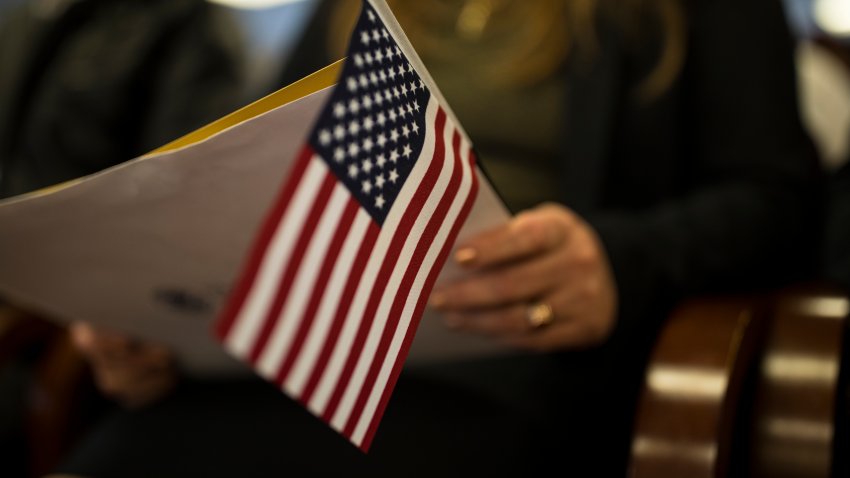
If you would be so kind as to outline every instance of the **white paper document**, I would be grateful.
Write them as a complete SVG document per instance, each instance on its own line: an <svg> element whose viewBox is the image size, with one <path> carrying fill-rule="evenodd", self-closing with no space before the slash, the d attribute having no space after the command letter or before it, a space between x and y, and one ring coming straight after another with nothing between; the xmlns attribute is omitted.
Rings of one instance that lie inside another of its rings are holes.
<svg viewBox="0 0 850 478"><path fill-rule="evenodd" d="M328 92L321 90L242 122L203 141L176 150L140 158L59 188L0 201L0 296L14 304L33 309L59 321L84 320L145 339L159 341L173 348L186 367L198 373L220 373L248 369L226 354L211 333L212 325L235 281L257 231ZM422 320L408 360L414 362L441 360L501 352L498 346L479 338L448 331L433 311L428 311ZM474 207L458 239L507 222L509 214L485 178L480 177L481 186ZM450 260L437 283L448 280L460 273Z"/></svg>

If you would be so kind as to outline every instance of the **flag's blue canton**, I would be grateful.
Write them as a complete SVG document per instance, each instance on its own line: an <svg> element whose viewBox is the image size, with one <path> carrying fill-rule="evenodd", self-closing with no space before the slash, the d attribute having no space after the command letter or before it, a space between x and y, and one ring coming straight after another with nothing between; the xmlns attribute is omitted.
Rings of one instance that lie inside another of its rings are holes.
<svg viewBox="0 0 850 478"><path fill-rule="evenodd" d="M425 113L430 94L427 88L413 69L371 6L365 2L349 45L348 55L339 81L310 138L311 145L379 225L383 223L422 149L425 135Z"/></svg>

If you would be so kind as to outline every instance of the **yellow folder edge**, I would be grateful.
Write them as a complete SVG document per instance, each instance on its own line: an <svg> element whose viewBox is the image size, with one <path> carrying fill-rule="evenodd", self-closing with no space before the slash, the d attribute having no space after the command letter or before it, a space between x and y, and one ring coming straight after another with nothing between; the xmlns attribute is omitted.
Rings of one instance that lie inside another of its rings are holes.
<svg viewBox="0 0 850 478"><path fill-rule="evenodd" d="M145 156L171 151L201 142L226 129L263 114L331 86L336 83L342 70L344 59L341 59L277 91L215 121L181 137L145 155ZM80 178L51 186L29 193L28 197L47 195L70 186L83 180Z"/></svg>
<svg viewBox="0 0 850 478"><path fill-rule="evenodd" d="M340 60L314 73L273 93L188 134L153 151L147 155L171 151L200 142L228 128L314 93L331 86L336 83L343 66L344 60Z"/></svg>

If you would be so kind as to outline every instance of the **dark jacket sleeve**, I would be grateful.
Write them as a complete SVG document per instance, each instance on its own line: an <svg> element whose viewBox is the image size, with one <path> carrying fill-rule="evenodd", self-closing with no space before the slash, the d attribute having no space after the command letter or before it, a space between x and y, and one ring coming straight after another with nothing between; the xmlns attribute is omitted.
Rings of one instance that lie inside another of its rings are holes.
<svg viewBox="0 0 850 478"><path fill-rule="evenodd" d="M238 60L217 29L210 5L198 0L89 0L73 3L57 18L38 26L39 32L29 40L29 49L20 62L24 67L14 91L5 92L16 100L0 145L0 160L3 166L2 193L9 196L95 172L141 155L206 123L231 110L240 93Z"/></svg>
<svg viewBox="0 0 850 478"><path fill-rule="evenodd" d="M242 80L242 60L240 52L238 25L220 9L205 2L199 2L183 12L181 18L165 31L151 50L151 68L147 75L150 80L150 108L146 111L145 126L140 132L139 150L147 152L212 121L234 110L241 92Z"/></svg>
<svg viewBox="0 0 850 478"><path fill-rule="evenodd" d="M687 58L677 94L681 96L679 116L684 166L681 195L642 209L602 214L592 219L608 251L616 275L621 301L621 323L633 321L682 296L765 287L800 278L815 261L819 227L819 175L813 147L799 122L791 41L778 0L732 1L695 1L689 26L690 32Z"/></svg>
<svg viewBox="0 0 850 478"><path fill-rule="evenodd" d="M337 6L335 1L322 0L319 4L306 27L303 35L288 61L278 82L280 86L288 85L328 65L340 58L332 58L328 44L329 19Z"/></svg>

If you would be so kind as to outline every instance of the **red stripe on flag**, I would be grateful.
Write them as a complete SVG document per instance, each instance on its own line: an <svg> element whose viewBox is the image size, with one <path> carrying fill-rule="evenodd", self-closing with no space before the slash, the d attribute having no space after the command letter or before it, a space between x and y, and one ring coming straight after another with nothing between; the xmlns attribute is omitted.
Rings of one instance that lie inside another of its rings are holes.
<svg viewBox="0 0 850 478"><path fill-rule="evenodd" d="M323 261L318 275L312 288L312 294L303 314L291 347L277 373L276 382L282 385L299 355L308 334L314 321L317 310L324 295L326 285L336 263L344 242L348 235L360 206L355 198L350 197L346 206Z"/></svg>
<svg viewBox="0 0 850 478"><path fill-rule="evenodd" d="M243 270L215 326L214 333L221 340L225 340L233 326L255 281L268 247L307 168L315 152L308 146L302 149L300 154L288 175L289 179L284 183L270 211L264 220L258 235L251 249Z"/></svg>
<svg viewBox="0 0 850 478"><path fill-rule="evenodd" d="M436 142L434 156L423 179L410 201L406 206L406 210L395 232L371 293L356 336L341 375L332 395L322 415L323 419L330 422L337 408L347 386L360 355L374 319L376 310L384 293L387 283L411 229L428 198L439 176L445 157L445 146L443 142L443 131L446 115L440 107L437 112L435 122Z"/></svg>
<svg viewBox="0 0 850 478"><path fill-rule="evenodd" d="M380 342L371 363L370 369L360 390L353 409L343 430L343 435L348 436L352 435L357 424L383 364L408 298L408 294L400 292L410 290L426 256L451 206L454 201L464 174L459 150L460 142L460 135L455 131L453 137L454 168L452 176L444 194L426 226L420 239L417 244L394 299L388 317L387 325L383 331Z"/></svg>
<svg viewBox="0 0 850 478"><path fill-rule="evenodd" d="M252 363L256 362L263 351L275 325L279 322L281 310L287 299L292 285L299 270L307 249L313 239L316 228L326 208L327 204L335 186L338 184L338 180L332 172L328 171L321 185L295 247L289 256L287 265L271 307L266 314L260 334L254 344L248 359Z"/></svg>
<svg viewBox="0 0 850 478"><path fill-rule="evenodd" d="M475 167L476 160L473 152L469 151L473 184L471 190L455 223L437 259L426 280L422 294L418 300L411 326L408 330L405 339L395 363L388 382L378 406L362 442L359 448L364 452L368 452L372 442L380 420L383 415L392 392L396 384L404 362L409 353L412 343L430 293L463 224L466 220L476 199L479 185Z"/></svg>
<svg viewBox="0 0 850 478"><path fill-rule="evenodd" d="M326 340L308 381L300 398L300 402L306 406L309 402L322 376L334 349L348 312L375 244L381 228L375 222L370 220L367 231L362 241L352 267L348 282L347 282Z"/></svg>

